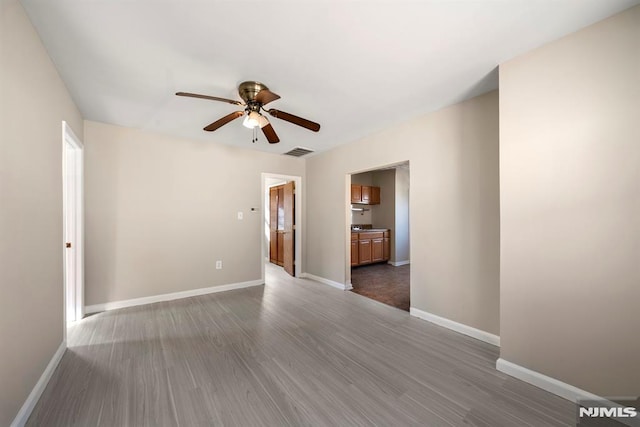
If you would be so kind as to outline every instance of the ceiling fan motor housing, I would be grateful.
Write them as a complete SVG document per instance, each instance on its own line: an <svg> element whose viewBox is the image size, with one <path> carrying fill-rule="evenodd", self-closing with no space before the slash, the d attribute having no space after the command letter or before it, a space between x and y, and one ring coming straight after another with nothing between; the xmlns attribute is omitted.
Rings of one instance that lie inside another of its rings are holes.
<svg viewBox="0 0 640 427"><path fill-rule="evenodd" d="M259 82L253 81L246 81L239 84L238 90L240 97L244 100L246 104L252 103L255 99L258 93L262 90L268 90L267 86Z"/></svg>

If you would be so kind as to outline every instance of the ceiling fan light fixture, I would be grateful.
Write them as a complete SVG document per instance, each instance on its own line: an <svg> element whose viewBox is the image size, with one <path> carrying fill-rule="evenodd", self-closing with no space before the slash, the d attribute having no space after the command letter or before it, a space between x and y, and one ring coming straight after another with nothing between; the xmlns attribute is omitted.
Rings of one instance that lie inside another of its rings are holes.
<svg viewBox="0 0 640 427"><path fill-rule="evenodd" d="M251 111L245 118L243 122L243 126L248 127L246 128L252 129L258 126L260 126L260 121L261 115L255 111Z"/></svg>

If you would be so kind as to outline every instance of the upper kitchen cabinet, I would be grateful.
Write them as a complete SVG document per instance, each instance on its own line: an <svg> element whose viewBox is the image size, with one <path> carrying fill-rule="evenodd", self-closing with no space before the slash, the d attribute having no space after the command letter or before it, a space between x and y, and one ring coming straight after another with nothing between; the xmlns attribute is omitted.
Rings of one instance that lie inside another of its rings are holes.
<svg viewBox="0 0 640 427"><path fill-rule="evenodd" d="M361 203L366 204L370 204L370 200L371 188L370 186L362 186L361 193Z"/></svg>
<svg viewBox="0 0 640 427"><path fill-rule="evenodd" d="M352 184L351 187L351 203L353 204L357 204L362 203L361 201L362 187L361 185L356 185Z"/></svg>
<svg viewBox="0 0 640 427"><path fill-rule="evenodd" d="M380 204L380 187L371 187L371 192L370 196L369 203L373 205L376 204Z"/></svg>
<svg viewBox="0 0 640 427"><path fill-rule="evenodd" d="M361 185L351 184L351 204L367 204L369 205L380 204L380 187L377 187Z"/></svg>

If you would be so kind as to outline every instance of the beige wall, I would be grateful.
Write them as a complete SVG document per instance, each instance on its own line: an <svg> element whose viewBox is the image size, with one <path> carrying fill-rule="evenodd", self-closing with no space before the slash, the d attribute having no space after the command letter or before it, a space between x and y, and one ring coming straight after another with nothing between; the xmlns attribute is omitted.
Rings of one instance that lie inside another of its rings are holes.
<svg viewBox="0 0 640 427"><path fill-rule="evenodd" d="M501 358L603 396L640 395L640 372L636 369L640 354L640 309L640 166L640 7L636 7L508 62L500 67L500 95L501 277Z"/></svg>
<svg viewBox="0 0 640 427"><path fill-rule="evenodd" d="M396 169L395 180L395 202L396 206L395 215L394 246L394 262L410 261L410 243L409 212L409 187L410 171L409 166L403 166Z"/></svg>
<svg viewBox="0 0 640 427"><path fill-rule="evenodd" d="M9 426L63 340L63 257L62 198L62 120L67 121L78 136L82 137L82 118L70 97L56 70L18 1L6 0L0 2L0 303L0 425Z"/></svg>
<svg viewBox="0 0 640 427"><path fill-rule="evenodd" d="M372 186L380 187L381 195L380 204L370 206L372 213L372 224L374 228L386 228L393 229L395 221L395 169L387 169L372 172Z"/></svg>
<svg viewBox="0 0 640 427"><path fill-rule="evenodd" d="M364 185L371 186L373 183L373 172L369 171L367 172L359 173L351 175L351 180L352 184Z"/></svg>
<svg viewBox="0 0 640 427"><path fill-rule="evenodd" d="M261 205L261 172L303 176L304 181L304 159L230 147L220 144L186 140L145 131L85 121L86 262L86 304L89 305L261 279L261 223L263 212ZM215 270L215 260L223 260L223 270ZM244 220L237 220L237 211L243 211ZM260 212L250 213L252 207L258 208Z"/></svg>
<svg viewBox="0 0 640 427"><path fill-rule="evenodd" d="M372 185L380 188L381 197L380 204L371 206L372 214L372 222L373 228L387 228L391 230L390 249L390 261L395 261L395 195L395 169L386 169L372 172Z"/></svg>
<svg viewBox="0 0 640 427"><path fill-rule="evenodd" d="M348 280L346 231L348 227L346 174L411 160L410 191L411 255L411 299L413 307L495 334L499 333L499 210L498 169L498 93L494 91L487 94L389 128L358 141L319 154L307 160L308 201L307 206L307 272L343 283Z"/></svg>

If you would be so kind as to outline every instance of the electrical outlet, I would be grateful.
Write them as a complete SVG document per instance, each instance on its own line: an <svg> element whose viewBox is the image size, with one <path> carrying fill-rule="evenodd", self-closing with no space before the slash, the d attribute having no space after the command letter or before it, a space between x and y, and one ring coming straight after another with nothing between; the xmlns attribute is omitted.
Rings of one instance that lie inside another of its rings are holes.
<svg viewBox="0 0 640 427"><path fill-rule="evenodd" d="M216 263L215 268L219 270L220 269L222 269L222 262L223 261L220 260L216 261Z"/></svg>
<svg viewBox="0 0 640 427"><path fill-rule="evenodd" d="M240 210L237 214L237 216L238 220L242 220L243 218L243 212L241 211Z"/></svg>

